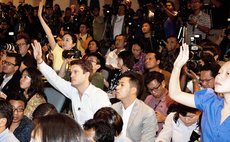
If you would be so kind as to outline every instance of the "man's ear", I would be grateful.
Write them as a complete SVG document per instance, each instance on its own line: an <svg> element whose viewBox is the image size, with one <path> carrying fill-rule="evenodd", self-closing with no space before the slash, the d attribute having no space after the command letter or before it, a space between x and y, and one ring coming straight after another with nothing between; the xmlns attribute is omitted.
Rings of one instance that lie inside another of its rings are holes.
<svg viewBox="0 0 230 142"><path fill-rule="evenodd" d="M0 118L0 129L2 127L6 127L7 119L5 118Z"/></svg>
<svg viewBox="0 0 230 142"><path fill-rule="evenodd" d="M163 88L166 88L166 84L164 79L161 84Z"/></svg>
<svg viewBox="0 0 230 142"><path fill-rule="evenodd" d="M155 62L159 65L160 64L160 60L158 60Z"/></svg>
<svg viewBox="0 0 230 142"><path fill-rule="evenodd" d="M97 64L96 67L97 71L101 66L100 64Z"/></svg>

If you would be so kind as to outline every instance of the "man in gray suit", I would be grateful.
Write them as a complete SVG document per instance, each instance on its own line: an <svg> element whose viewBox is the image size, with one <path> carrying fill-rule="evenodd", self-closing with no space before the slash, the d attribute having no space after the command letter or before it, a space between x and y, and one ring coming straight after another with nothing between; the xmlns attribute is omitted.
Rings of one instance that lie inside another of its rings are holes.
<svg viewBox="0 0 230 142"><path fill-rule="evenodd" d="M126 136L132 140L134 142L154 142L157 129L158 129L157 125L157 121L154 110L152 109L143 102L142 101L137 99L137 96L141 94L143 89L143 80L141 75L133 72L132 71L128 71L123 74L119 80L118 86L116 88L116 96L120 101L120 102L113 104L112 107L122 116L123 122L124 123L122 131L122 135Z"/></svg>

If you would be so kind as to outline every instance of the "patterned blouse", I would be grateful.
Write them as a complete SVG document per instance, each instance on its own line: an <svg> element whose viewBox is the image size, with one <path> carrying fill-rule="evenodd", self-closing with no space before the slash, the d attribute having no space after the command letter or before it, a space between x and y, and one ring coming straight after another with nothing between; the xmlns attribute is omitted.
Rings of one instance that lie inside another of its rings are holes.
<svg viewBox="0 0 230 142"><path fill-rule="evenodd" d="M32 114L37 107L41 104L46 103L46 102L45 98L38 94L33 95L29 100L28 99L27 105L25 109L24 114L25 115L29 118L32 119Z"/></svg>

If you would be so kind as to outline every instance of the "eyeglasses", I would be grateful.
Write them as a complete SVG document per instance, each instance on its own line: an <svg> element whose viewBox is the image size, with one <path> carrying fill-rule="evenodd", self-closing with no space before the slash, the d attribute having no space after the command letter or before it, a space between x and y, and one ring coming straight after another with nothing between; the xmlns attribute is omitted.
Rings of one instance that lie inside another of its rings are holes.
<svg viewBox="0 0 230 142"><path fill-rule="evenodd" d="M153 93L151 92L158 90L161 85L161 82L159 85L150 89L151 88L148 89L149 93Z"/></svg>
<svg viewBox="0 0 230 142"><path fill-rule="evenodd" d="M11 66L9 65L16 66L16 64L3 60L2 63L4 65Z"/></svg>
<svg viewBox="0 0 230 142"><path fill-rule="evenodd" d="M18 43L17 45L18 47L26 45L26 43Z"/></svg>
<svg viewBox="0 0 230 142"><path fill-rule="evenodd" d="M204 80L200 79L199 78L199 82L202 83L207 82L207 83L211 81L213 78L213 77L209 79L202 79Z"/></svg>
<svg viewBox="0 0 230 142"><path fill-rule="evenodd" d="M18 112L23 112L24 110L24 108L13 108L13 112L17 111Z"/></svg>
<svg viewBox="0 0 230 142"><path fill-rule="evenodd" d="M93 63L97 64L99 62L91 60L88 59L88 62L89 60L92 64Z"/></svg>

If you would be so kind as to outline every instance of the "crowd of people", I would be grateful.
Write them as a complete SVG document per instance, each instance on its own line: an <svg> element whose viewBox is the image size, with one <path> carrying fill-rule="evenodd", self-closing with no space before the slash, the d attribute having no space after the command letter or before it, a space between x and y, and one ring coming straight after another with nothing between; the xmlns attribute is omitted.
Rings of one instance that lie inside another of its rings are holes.
<svg viewBox="0 0 230 142"><path fill-rule="evenodd" d="M211 0L208 6L201 0L189 0L181 2L176 0L172 0L157 2L147 1L139 1L140 8L135 11L131 8L132 0L114 0L112 4L103 6L103 15L100 15L99 1L89 5L84 0L77 3L79 8L74 4L62 11L58 3L54 5L51 1L40 0L38 8L22 3L17 8L10 2L6 4L0 3L0 138L0 142L27 142L31 141L52 142L60 141L93 142L165 142L230 141L228 136L230 123L229 99L230 43L230 28L229 19L230 13L228 0ZM58 112L54 104L50 103L44 90L47 86L47 82L69 100L62 111Z"/></svg>

